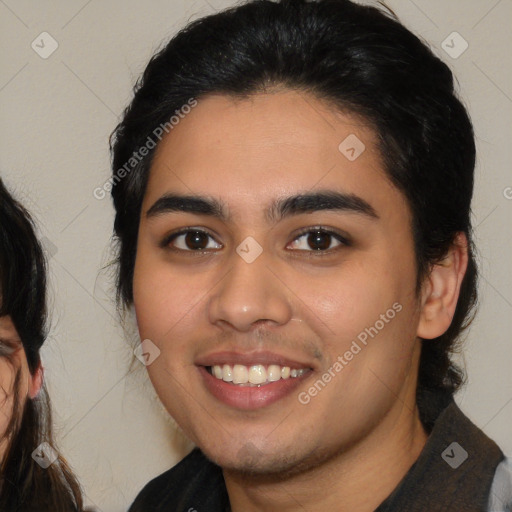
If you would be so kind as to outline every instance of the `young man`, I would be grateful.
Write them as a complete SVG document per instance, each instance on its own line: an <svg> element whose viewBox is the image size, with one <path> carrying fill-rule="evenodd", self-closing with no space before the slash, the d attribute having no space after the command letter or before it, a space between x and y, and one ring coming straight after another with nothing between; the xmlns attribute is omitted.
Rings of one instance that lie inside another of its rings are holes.
<svg viewBox="0 0 512 512"><path fill-rule="evenodd" d="M138 496L130 511L375 511L460 511L506 510L506 461L501 450L463 415L452 400L463 376L450 360L451 349L471 316L476 297L476 268L472 251L470 212L475 154L471 121L454 93L451 71L388 13L342 0L307 1L254 2L193 22L152 59L114 136L112 190L116 210L115 233L119 241L119 297L127 306L134 305L149 376L165 407L198 448L171 470L148 484Z"/></svg>

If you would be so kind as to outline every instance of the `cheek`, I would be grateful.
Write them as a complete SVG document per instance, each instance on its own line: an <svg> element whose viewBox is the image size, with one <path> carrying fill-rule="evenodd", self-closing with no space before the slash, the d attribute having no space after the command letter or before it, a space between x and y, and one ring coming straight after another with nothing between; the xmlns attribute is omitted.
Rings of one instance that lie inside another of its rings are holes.
<svg viewBox="0 0 512 512"><path fill-rule="evenodd" d="M386 258L378 262L355 258L344 262L337 268L324 275L305 277L297 280L297 294L307 306L305 312L311 316L311 322L321 330L321 338L331 338L348 341L354 339L367 328L372 327L377 321L379 330L382 330L381 314L385 316L384 321L395 318L397 312L391 308L395 302L402 303L410 294L410 277L408 271L400 272L390 270L391 263Z"/></svg>
<svg viewBox="0 0 512 512"><path fill-rule="evenodd" d="M148 339L158 347L158 357L147 369L154 386L159 394L168 394L170 388L179 391L183 382L190 378L190 370L193 366L193 359L197 344L208 329L207 310L205 304L208 299L208 291L216 284L206 272L194 272L175 268L153 254L141 251L135 264L133 288L135 311L140 340ZM173 403L178 403L177 396L174 392Z"/></svg>
<svg viewBox="0 0 512 512"><path fill-rule="evenodd" d="M193 312L194 306L202 295L200 290L194 286L194 279L190 279L185 272L172 271L170 265L141 248L138 252L134 271L133 290L135 311L137 319L137 323L141 337L157 340L162 338L166 338L170 330Z"/></svg>
<svg viewBox="0 0 512 512"><path fill-rule="evenodd" d="M4 360L0 359L0 438L2 437L8 424L12 414L12 395L13 371L11 366Z"/></svg>
<svg viewBox="0 0 512 512"><path fill-rule="evenodd" d="M14 386L17 372L14 366L4 359L0 359L0 438L4 433L11 419L13 412L13 408ZM26 376L27 372L23 368L19 371L21 372L19 384L19 398L20 402L19 407L23 405L25 398L28 392L28 385Z"/></svg>
<svg viewBox="0 0 512 512"><path fill-rule="evenodd" d="M332 399L339 400L340 395L347 399L351 397L355 399L355 403L363 397L380 395L379 390L389 394L388 386L393 389L399 388L411 366L416 337L416 328L419 317L414 292L415 274L414 259L399 261L397 256L380 258L378 264L374 257L371 262L362 259L347 263L325 278L302 279L300 294L306 300L310 325L314 325L323 342L323 351L325 355L325 372L341 356L343 369L336 372L336 383L331 389L337 395ZM352 392L348 396L343 391L349 381Z"/></svg>
<svg viewBox="0 0 512 512"><path fill-rule="evenodd" d="M403 401L414 381L415 334L413 324L417 321L415 311L410 305L395 302L388 307L381 308L387 322L366 312L357 318L341 314L338 319L338 333L329 337L328 356L322 374L317 378L328 382L325 386L317 381L311 383L301 396L301 404L307 402L304 408L310 418L329 418L329 422L321 423L321 428L315 421L315 429L319 428L323 430L322 435L336 445L340 439L356 439L362 437L381 421L382 417L390 410L398 397ZM381 314L381 309L377 307L375 311Z"/></svg>

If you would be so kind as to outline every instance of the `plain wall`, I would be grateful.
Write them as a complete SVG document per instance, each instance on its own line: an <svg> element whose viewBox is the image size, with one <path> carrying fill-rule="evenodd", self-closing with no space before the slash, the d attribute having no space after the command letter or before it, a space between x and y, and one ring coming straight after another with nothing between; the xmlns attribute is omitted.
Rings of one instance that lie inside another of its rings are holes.
<svg viewBox="0 0 512 512"><path fill-rule="evenodd" d="M235 3L230 1L155 0L148 2L129 0L68 0L50 1L8 0L0 3L0 33L2 52L0 87L1 128L0 147L0 172L8 187L34 215L50 259L50 291L52 299L52 329L43 353L47 384L52 395L58 444L83 483L87 502L105 512L125 511L142 485L180 460L189 447L160 407L141 364L131 365L135 333L122 332L113 300L112 269L102 267L109 263L113 213L109 197L98 201L92 192L110 176L108 138L132 96L132 87L153 52L188 21ZM475 239L478 247L481 275L479 313L467 338L464 357L469 383L458 396L458 402L473 421L498 442L507 453L512 455L512 345L510 335L512 325L511 222L512 218L511 129L512 94L511 35L512 3L508 0L389 0L388 4L408 27L431 44L435 52L452 67L460 84L460 92L475 124L478 153L474 207ZM449 57L441 43L456 30L470 45L458 58ZM58 49L45 60L31 47L32 40L49 51L50 40L40 43L40 33L47 32L58 42Z"/></svg>

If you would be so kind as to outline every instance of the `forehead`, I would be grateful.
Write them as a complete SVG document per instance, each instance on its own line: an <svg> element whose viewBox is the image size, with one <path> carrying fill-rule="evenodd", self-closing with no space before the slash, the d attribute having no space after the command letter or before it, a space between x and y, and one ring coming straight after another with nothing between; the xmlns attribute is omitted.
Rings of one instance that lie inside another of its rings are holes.
<svg viewBox="0 0 512 512"><path fill-rule="evenodd" d="M386 177L377 146L377 135L361 118L353 114L343 113L308 93L288 90L258 94L242 99L224 95L212 95L198 100L197 106L179 122L158 146L151 170L146 195L146 202L153 201L163 192L174 191L190 194L201 194L227 198L235 211L237 206L250 205L262 207L277 196L284 196L320 188L355 194L374 200L389 198L390 188L399 201L401 195Z"/></svg>

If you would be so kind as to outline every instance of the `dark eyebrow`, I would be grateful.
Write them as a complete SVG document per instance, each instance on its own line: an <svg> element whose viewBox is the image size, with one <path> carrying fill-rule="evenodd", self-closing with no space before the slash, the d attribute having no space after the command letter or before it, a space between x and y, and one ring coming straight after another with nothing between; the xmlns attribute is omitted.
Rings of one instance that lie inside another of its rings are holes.
<svg viewBox="0 0 512 512"><path fill-rule="evenodd" d="M223 220L227 220L229 216L224 205L216 199L196 196L187 196L171 194L166 194L158 199L148 210L145 214L148 218L171 212L184 212L217 217Z"/></svg>
<svg viewBox="0 0 512 512"><path fill-rule="evenodd" d="M297 195L277 200L270 207L266 213L267 220L272 223L277 222L288 216L324 210L336 210L361 214L373 219L379 218L375 210L368 202L356 195L336 192L330 190ZM226 206L216 199L198 196L169 194L165 194L156 201L145 214L149 218L172 212L183 212L216 217L224 221L230 220Z"/></svg>
<svg viewBox="0 0 512 512"><path fill-rule="evenodd" d="M277 222L287 216L324 210L330 210L350 212L364 215L373 219L378 219L379 217L374 208L365 200L354 194L342 193L329 190L302 194L278 200L271 207L267 213L267 217L270 222Z"/></svg>

